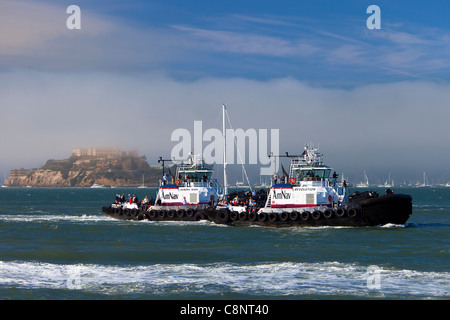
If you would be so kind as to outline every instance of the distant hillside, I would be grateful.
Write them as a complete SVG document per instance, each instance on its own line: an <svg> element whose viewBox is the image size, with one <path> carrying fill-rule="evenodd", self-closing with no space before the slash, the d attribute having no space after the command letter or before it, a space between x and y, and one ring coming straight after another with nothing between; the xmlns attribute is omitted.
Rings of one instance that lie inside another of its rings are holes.
<svg viewBox="0 0 450 320"><path fill-rule="evenodd" d="M38 169L12 169L10 175L3 184L7 186L64 187L88 187L93 185L94 183L106 186L137 186L142 185L144 179L145 186L157 186L162 175L162 171L161 167L150 167L147 162L145 156L140 156L135 152L122 152L116 148L112 152L110 148L104 152L105 148L100 149L82 149L87 152L80 152L81 149L75 149L70 158L62 160L48 160L45 165Z"/></svg>

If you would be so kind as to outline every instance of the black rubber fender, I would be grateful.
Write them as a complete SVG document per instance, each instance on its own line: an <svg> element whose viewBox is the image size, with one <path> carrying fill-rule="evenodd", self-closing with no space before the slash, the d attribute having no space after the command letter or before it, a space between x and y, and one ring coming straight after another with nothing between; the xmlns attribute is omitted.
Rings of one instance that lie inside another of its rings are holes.
<svg viewBox="0 0 450 320"><path fill-rule="evenodd" d="M166 211L165 210L161 210L159 211L158 212L158 217L162 218L166 217Z"/></svg>
<svg viewBox="0 0 450 320"><path fill-rule="evenodd" d="M228 222L229 218L229 210L227 209L221 209L217 212L216 217L216 219L217 223L224 224Z"/></svg>
<svg viewBox="0 0 450 320"><path fill-rule="evenodd" d="M301 220L305 221L309 220L309 219L311 215L312 214L308 211L303 211L300 215Z"/></svg>
<svg viewBox="0 0 450 320"><path fill-rule="evenodd" d="M247 219L248 216L246 211L242 211L244 212L240 212L238 216L239 218L239 220L243 221Z"/></svg>
<svg viewBox="0 0 450 320"><path fill-rule="evenodd" d="M189 217L193 217L195 213L193 209L189 209L188 211L187 209L186 216Z"/></svg>
<svg viewBox="0 0 450 320"><path fill-rule="evenodd" d="M346 211L346 209L342 207L339 207L336 211L335 215L338 217L343 217L345 215Z"/></svg>
<svg viewBox="0 0 450 320"><path fill-rule="evenodd" d="M328 219L332 218L335 214L336 211L333 209L328 209L324 211L323 216Z"/></svg>
<svg viewBox="0 0 450 320"><path fill-rule="evenodd" d="M292 221L297 221L299 216L299 213L297 211L293 211L289 213L289 219Z"/></svg>
<svg viewBox="0 0 450 320"><path fill-rule="evenodd" d="M196 212L198 213L195 213L194 217L195 221L205 220L203 219L205 219L205 215L201 212Z"/></svg>
<svg viewBox="0 0 450 320"><path fill-rule="evenodd" d="M289 213L287 212L282 212L280 215L280 219L283 221L287 221L289 218Z"/></svg>
<svg viewBox="0 0 450 320"><path fill-rule="evenodd" d="M177 211L176 214L177 217L180 218L184 217L185 214L185 210L181 209Z"/></svg>
<svg viewBox="0 0 450 320"><path fill-rule="evenodd" d="M270 222L275 222L278 218L278 214L271 212L270 214L269 212L268 218Z"/></svg>
<svg viewBox="0 0 450 320"><path fill-rule="evenodd" d="M258 221L259 221L263 222L267 220L267 213L263 212L262 212L258 214Z"/></svg>
<svg viewBox="0 0 450 320"><path fill-rule="evenodd" d="M322 214L322 212L318 210L315 210L314 212L313 210L312 217L315 221L316 220L320 219L320 218Z"/></svg>
<svg viewBox="0 0 450 320"><path fill-rule="evenodd" d="M354 207L348 210L348 216L354 218L352 217L356 217L357 216L359 212L359 208L358 207Z"/></svg>
<svg viewBox="0 0 450 320"><path fill-rule="evenodd" d="M176 211L174 210L170 210L167 212L167 216L170 218L174 218L176 214Z"/></svg>

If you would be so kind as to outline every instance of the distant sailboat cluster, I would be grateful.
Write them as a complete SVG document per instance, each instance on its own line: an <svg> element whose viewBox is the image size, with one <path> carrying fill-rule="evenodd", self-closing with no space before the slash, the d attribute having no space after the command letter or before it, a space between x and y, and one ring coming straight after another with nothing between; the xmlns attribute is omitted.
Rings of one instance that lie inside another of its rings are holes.
<svg viewBox="0 0 450 320"><path fill-rule="evenodd" d="M418 180L414 184L413 180L409 183L404 182L399 184L398 186L409 187L419 187L417 188L426 187L440 186L443 187L450 187L450 182L444 183L440 183L434 184L430 183L427 177L426 172L423 172L423 178ZM391 188L395 187L394 179L392 178L390 172L387 179L383 183L371 185L373 186L383 188ZM355 184L354 187L359 188L366 188L370 186L368 176L364 170L363 178L361 182Z"/></svg>
<svg viewBox="0 0 450 320"><path fill-rule="evenodd" d="M423 184L417 186L420 187L427 187L431 186L428 181L427 176L426 178L426 174L427 173L423 172ZM448 182L447 184L449 184Z"/></svg>
<svg viewBox="0 0 450 320"><path fill-rule="evenodd" d="M394 181L391 177L390 172L388 178L384 183L384 184L377 185L379 186L377 187L390 188L394 187Z"/></svg>

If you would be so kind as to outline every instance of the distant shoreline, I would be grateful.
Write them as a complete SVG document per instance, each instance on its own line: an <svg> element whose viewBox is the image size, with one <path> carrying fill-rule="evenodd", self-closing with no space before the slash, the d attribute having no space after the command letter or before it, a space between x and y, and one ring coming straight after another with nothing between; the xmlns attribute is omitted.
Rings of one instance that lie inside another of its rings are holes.
<svg viewBox="0 0 450 320"><path fill-rule="evenodd" d="M3 181L3 186L8 187L45 187L49 188L56 187L78 187L87 188L99 185L106 188L123 187L157 187L162 174L162 168L154 167L150 167L144 155L140 157L137 151L129 152L124 152L116 148L83 148L75 150L69 158L61 160L48 159L44 166L37 169L12 169L9 176Z"/></svg>

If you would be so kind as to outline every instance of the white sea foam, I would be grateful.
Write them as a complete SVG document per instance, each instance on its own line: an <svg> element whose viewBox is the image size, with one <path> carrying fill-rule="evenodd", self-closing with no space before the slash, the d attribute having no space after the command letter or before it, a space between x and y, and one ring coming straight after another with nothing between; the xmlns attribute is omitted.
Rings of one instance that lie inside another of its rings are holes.
<svg viewBox="0 0 450 320"><path fill-rule="evenodd" d="M193 221L154 221L144 220L140 221L132 220L126 220L130 222L140 223L144 223L153 225L166 226L190 226L194 225L199 226L205 226L224 227L228 227L225 225L219 225L207 220Z"/></svg>
<svg viewBox="0 0 450 320"><path fill-rule="evenodd" d="M128 221L114 219L106 215L98 214L67 215L65 214L24 214L16 215L0 214L0 221L9 222L33 222L37 223L48 222L101 222L124 223L137 223L141 224L143 223L161 225L179 226L194 225L192 224L203 226L228 227L225 225L221 225L215 224L210 221L204 220L192 222L193 221L151 221L145 220L141 221L127 220Z"/></svg>
<svg viewBox="0 0 450 320"><path fill-rule="evenodd" d="M386 228L404 228L408 225L404 224L397 224L390 223L386 224L379 227Z"/></svg>
<svg viewBox="0 0 450 320"><path fill-rule="evenodd" d="M11 222L64 222L62 221L69 222L84 222L89 221L93 222L104 221L118 221L103 215L85 215L87 214L80 215L66 215L62 214L58 215L46 214L23 214L21 215L0 215L0 221Z"/></svg>
<svg viewBox="0 0 450 320"><path fill-rule="evenodd" d="M304 263L294 262L247 264L218 263L208 264L160 264L133 266L122 266L87 264L67 265L33 262L0 262L0 287L68 289L80 290L107 295L138 293L160 295L183 294L194 294L215 295L223 293L262 296L288 296L328 295L364 297L374 295L381 295L386 297L439 298L450 296L450 272L430 272L410 270L379 269L379 289L369 289L367 283L370 272L368 266L336 262Z"/></svg>

